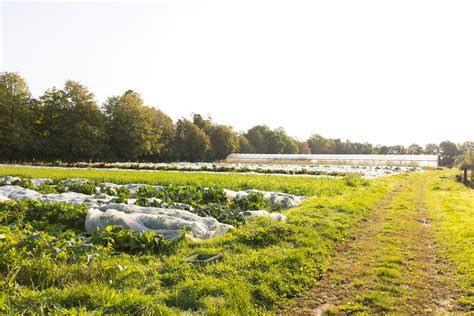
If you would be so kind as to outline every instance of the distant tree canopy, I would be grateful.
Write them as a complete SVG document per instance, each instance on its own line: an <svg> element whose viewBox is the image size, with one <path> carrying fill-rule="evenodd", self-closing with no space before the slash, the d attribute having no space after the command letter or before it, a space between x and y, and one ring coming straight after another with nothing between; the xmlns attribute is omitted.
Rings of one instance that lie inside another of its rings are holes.
<svg viewBox="0 0 474 316"><path fill-rule="evenodd" d="M99 108L92 94L83 86L77 82L71 81L67 81L63 89L59 90L55 88L48 90L40 99L41 101L38 113L37 128L37 139L40 144L41 157L48 159L82 160L101 157L104 153L106 132L104 115Z"/></svg>
<svg viewBox="0 0 474 316"><path fill-rule="evenodd" d="M210 147L210 139L202 129L192 122L186 119L181 119L177 121L176 133L174 143L174 152L177 160L188 161L204 161L206 154Z"/></svg>
<svg viewBox="0 0 474 316"><path fill-rule="evenodd" d="M66 81L62 89L52 87L37 99L31 96L27 83L18 73L0 72L0 161L58 160L73 161L85 160L158 161L212 161L225 159L230 153L307 154L439 154L441 165L451 166L458 159L471 155L474 150L474 142L470 141L460 144L445 140L439 144L427 144L424 148L416 143L406 147L401 145L389 146L355 142L326 138L318 134L311 135L308 140L300 140L288 135L283 128L272 129L265 125L257 125L244 132L236 132L229 126L214 123L211 118L196 113L192 113L192 121L182 117L175 124L171 118L159 109L146 105L139 94L130 90L121 95L108 98L101 108L95 100L94 95L85 86L75 81Z"/></svg>
<svg viewBox="0 0 474 316"><path fill-rule="evenodd" d="M108 145L113 156L120 160L132 159L132 160L152 158L158 155L163 145L161 142L162 130L159 123L160 116L154 108L145 106L142 99L136 92L129 90L122 95L109 98L105 103L104 108L106 117L107 127Z"/></svg>
<svg viewBox="0 0 474 316"><path fill-rule="evenodd" d="M27 84L17 73L8 73L4 72L0 74L0 157L10 159L21 159L26 158L25 153L30 145L32 132L31 127L34 119L32 106L33 104Z"/></svg>

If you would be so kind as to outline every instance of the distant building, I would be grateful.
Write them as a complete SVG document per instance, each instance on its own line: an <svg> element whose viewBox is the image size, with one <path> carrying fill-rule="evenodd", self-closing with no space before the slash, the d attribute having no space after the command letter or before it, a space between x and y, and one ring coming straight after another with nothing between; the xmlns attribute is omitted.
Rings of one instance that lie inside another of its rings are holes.
<svg viewBox="0 0 474 316"><path fill-rule="evenodd" d="M235 153L230 155L226 158L226 162L254 163L279 163L334 164L357 165L395 166L408 166L427 167L434 168L438 167L438 155L370 155L318 154L247 154Z"/></svg>

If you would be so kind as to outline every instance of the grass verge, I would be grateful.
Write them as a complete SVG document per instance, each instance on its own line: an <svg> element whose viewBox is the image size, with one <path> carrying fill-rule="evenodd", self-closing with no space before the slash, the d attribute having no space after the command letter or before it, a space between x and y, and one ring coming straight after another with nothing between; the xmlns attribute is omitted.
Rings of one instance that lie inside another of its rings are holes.
<svg viewBox="0 0 474 316"><path fill-rule="evenodd" d="M405 175L380 179L369 182L356 179L296 178L231 175L160 173L114 171L45 169L31 168L1 168L0 174L40 177L82 177L104 181L123 182L169 183L207 185L218 184L235 189L243 188L248 185L253 188L264 189L300 190L306 194L319 193L318 197L307 200L302 206L285 212L288 222L278 222L262 219L253 221L223 236L198 243L183 241L169 253L161 255L130 254L102 244L85 249L76 239L85 232L64 225L64 221L54 218L55 224L28 209L25 214L34 214L35 221L25 220L25 216L2 218L0 234L5 235L0 244L2 255L0 308L9 313L71 313L85 312L139 314L145 313L172 314L187 311L211 314L246 314L270 311L283 305L288 298L298 295L315 284L325 271L327 263L337 244L346 241L354 227L371 212L384 197L413 175ZM216 253L225 256L223 261L207 265L195 265L183 262L184 258L198 253ZM21 210L2 203L2 212L11 207L10 214L23 214Z"/></svg>
<svg viewBox="0 0 474 316"><path fill-rule="evenodd" d="M458 300L458 302L464 310L474 311L474 190L467 187L460 183L453 181L455 173L451 172L449 174L439 177L430 185L427 197L427 204L433 211L433 222L437 242L440 246L443 258L455 269L457 278L460 285L462 294Z"/></svg>

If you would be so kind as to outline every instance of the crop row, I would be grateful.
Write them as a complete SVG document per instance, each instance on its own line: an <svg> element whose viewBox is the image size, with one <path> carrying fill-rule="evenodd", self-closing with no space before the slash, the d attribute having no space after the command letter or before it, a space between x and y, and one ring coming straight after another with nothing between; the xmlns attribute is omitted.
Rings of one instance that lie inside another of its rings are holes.
<svg viewBox="0 0 474 316"><path fill-rule="evenodd" d="M151 170L160 171L182 171L191 172L195 171L210 172L250 173L267 174L300 175L318 176L320 175L331 176L345 176L349 174L360 174L365 177L370 178L375 178L380 176L419 171L422 169L417 167L395 166L369 166L347 165L331 165L309 164L250 164L228 163L211 163L197 162L193 163L187 162L163 163L125 163L117 162L113 163L103 162L67 162L58 161L50 163L37 162L33 165L40 166L52 166L68 168L86 168L109 169Z"/></svg>

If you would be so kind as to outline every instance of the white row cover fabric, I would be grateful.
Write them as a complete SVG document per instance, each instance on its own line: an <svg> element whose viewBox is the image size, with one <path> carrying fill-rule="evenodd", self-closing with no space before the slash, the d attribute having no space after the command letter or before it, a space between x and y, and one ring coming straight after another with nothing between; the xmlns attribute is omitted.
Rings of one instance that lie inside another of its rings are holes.
<svg viewBox="0 0 474 316"><path fill-rule="evenodd" d="M250 193L261 193L265 198L269 199L272 207L281 207L285 209L295 207L301 205L303 199L302 197L284 193L255 190L235 191L224 189L224 191L228 199L238 199L236 200L246 199Z"/></svg>
<svg viewBox="0 0 474 316"><path fill-rule="evenodd" d="M0 196L1 196L14 200L39 200L43 195L33 190L28 189L18 186L7 185L5 186L0 186Z"/></svg>
<svg viewBox="0 0 474 316"><path fill-rule="evenodd" d="M164 187L160 186L156 186L138 183L123 184L107 183L103 183L102 185L105 189L109 189L116 192L119 188L123 187L127 189L131 194L135 194L138 193L138 192L141 187L145 187L149 186L155 189L160 189Z"/></svg>
<svg viewBox="0 0 474 316"><path fill-rule="evenodd" d="M206 239L214 236L223 234L234 227L230 225L221 223L211 217L201 217L188 211L175 209L167 209L151 207L143 207L117 203L115 204L108 204L98 208L91 208L87 215L85 224L86 230L91 231L111 225L117 225L137 231L152 231L163 235L165 239L175 239L182 235L184 230L192 232L194 236L200 239Z"/></svg>
<svg viewBox="0 0 474 316"><path fill-rule="evenodd" d="M257 217L265 217L278 221L286 221L287 217L280 213L270 213L264 210L256 210L254 211L246 211L240 212L241 215L248 218Z"/></svg>
<svg viewBox="0 0 474 316"><path fill-rule="evenodd" d="M55 203L53 202L62 203L69 203L75 205L82 205L80 204L85 203L90 207L98 206L100 204L107 203L114 199L115 197L104 194L88 195L80 193L72 192L66 192L59 194L42 194L35 191L18 186L12 186L8 185L6 186L0 186L0 197L7 198L13 200L37 200L42 202Z"/></svg>
<svg viewBox="0 0 474 316"><path fill-rule="evenodd" d="M356 154L257 154L231 153L226 159L227 162L275 162L279 161L296 162L321 163L336 163L358 165L363 164L385 166L387 165L406 166L431 167L436 168L438 165L438 155L378 155Z"/></svg>
<svg viewBox="0 0 474 316"><path fill-rule="evenodd" d="M117 225L137 231L152 231L163 235L165 239L173 240L180 237L185 230L191 232L194 237L204 239L223 234L234 227L233 226L221 223L212 217L202 217L186 210L151 207L143 207L132 205L136 200L130 199L125 203L111 203L116 197L102 193L91 195L73 192L66 192L59 194L42 194L33 190L14 185L2 185L0 189L0 202L12 200L34 200L51 203L69 203L75 205L86 204L89 208L86 218L85 225L86 230L92 231L97 228L101 229L110 225ZM298 205L302 202L300 197L282 193L251 190L237 192L229 190L224 190L229 199L244 199L252 192L260 192L271 201L272 205L280 205L286 208ZM267 217L274 220L285 221L287 216L277 213L270 213L264 210L240 212L243 217ZM145 184L132 184L126 185L106 184L111 189L116 189L123 185L130 190L136 190ZM11 183L21 179L13 177L4 177L0 179L1 184ZM33 179L34 186L38 186L44 183L49 183L50 179ZM87 179L70 179L69 185L75 182L85 183ZM180 203L174 203L174 207L187 206ZM161 201L156 198L149 198L150 201ZM162 187L153 186L158 189Z"/></svg>

